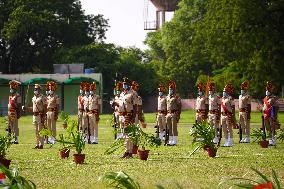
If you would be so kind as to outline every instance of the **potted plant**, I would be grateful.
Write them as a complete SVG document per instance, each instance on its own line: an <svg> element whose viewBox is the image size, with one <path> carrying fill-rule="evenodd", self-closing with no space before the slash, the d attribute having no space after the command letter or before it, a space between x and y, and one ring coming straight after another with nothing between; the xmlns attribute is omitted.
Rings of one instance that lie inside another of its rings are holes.
<svg viewBox="0 0 284 189"><path fill-rule="evenodd" d="M59 115L60 118L63 123L63 128L66 129L68 125L67 125L69 118L69 114L68 114L63 111L61 111Z"/></svg>
<svg viewBox="0 0 284 189"><path fill-rule="evenodd" d="M156 147L161 145L161 140L153 135L150 135L146 133L141 129L139 125L131 124L132 125L128 125L124 130L128 137L132 142L134 144L141 146L141 150L138 150L138 152L139 158L141 154L143 160L146 160L148 157L149 150L146 150L145 147L148 146L156 146ZM105 152L105 154L111 154L113 153L120 148L124 146L124 139L122 138L118 138Z"/></svg>
<svg viewBox="0 0 284 189"><path fill-rule="evenodd" d="M192 144L196 146L196 147L190 155L190 156L194 154L195 152L201 148L202 148L208 152L208 156L211 157L215 157L217 152L218 147L214 144L213 140L215 136L215 131L207 122L203 122L201 123L195 123L192 128L191 131L190 135L193 136L193 140Z"/></svg>
<svg viewBox="0 0 284 189"><path fill-rule="evenodd" d="M68 141L69 140L65 138L63 134L59 134L59 140L57 140L62 146L62 148L60 148L59 152L61 159L64 159L69 157L70 150L70 146L67 146Z"/></svg>
<svg viewBox="0 0 284 189"><path fill-rule="evenodd" d="M139 143L141 147L141 149L138 149L138 154L141 160L147 160L148 156L150 150L146 150L146 146L156 147L160 146L162 142L161 141L160 139L155 137L155 136L151 134L151 135L144 132L142 132Z"/></svg>
<svg viewBox="0 0 284 189"><path fill-rule="evenodd" d="M12 141L13 137L11 134L6 135L8 136L2 135L0 135L0 164L1 164L6 167L9 168L11 161L12 160L6 159L6 155L8 148L12 145Z"/></svg>
<svg viewBox="0 0 284 189"><path fill-rule="evenodd" d="M0 188L5 188L22 189L35 189L36 187L36 185L30 180L28 180L23 177L19 175L16 169L13 169L13 171L11 171L5 167L1 165L0 166L0 173L3 178L4 176L5 182L0 182Z"/></svg>
<svg viewBox="0 0 284 189"><path fill-rule="evenodd" d="M258 142L262 148L268 148L269 142L265 139L267 139L267 137L265 133L266 132L262 132L264 131L260 129L253 129L250 135L251 137L255 138L253 142L258 141Z"/></svg>
<svg viewBox="0 0 284 189"><path fill-rule="evenodd" d="M284 128L278 130L277 139L282 142L284 141Z"/></svg>
<svg viewBox="0 0 284 189"><path fill-rule="evenodd" d="M256 169L252 168L251 168L259 177L261 179L255 180L248 178L246 178L247 174L247 173L242 177L233 178L227 179L219 183L219 186L224 183L229 181L236 180L245 181L243 182L234 184L234 185L240 187L238 188L256 189L280 189L282 188L276 172L272 169L272 178L274 179L271 179Z"/></svg>

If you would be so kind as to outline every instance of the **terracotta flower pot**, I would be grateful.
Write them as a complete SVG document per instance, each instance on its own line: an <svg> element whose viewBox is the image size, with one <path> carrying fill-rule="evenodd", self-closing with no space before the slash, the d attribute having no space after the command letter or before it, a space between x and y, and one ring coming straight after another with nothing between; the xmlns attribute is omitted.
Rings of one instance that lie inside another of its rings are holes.
<svg viewBox="0 0 284 189"><path fill-rule="evenodd" d="M217 150L218 149L209 147L207 148L208 156L211 157L215 157L216 155Z"/></svg>
<svg viewBox="0 0 284 189"><path fill-rule="evenodd" d="M132 154L137 154L138 146L137 145L133 145L132 152Z"/></svg>
<svg viewBox="0 0 284 189"><path fill-rule="evenodd" d="M60 151L60 155L61 159L64 159L69 157L70 149L63 149Z"/></svg>
<svg viewBox="0 0 284 189"><path fill-rule="evenodd" d="M205 144L203 147L203 149L207 151L207 150L209 147L209 146Z"/></svg>
<svg viewBox="0 0 284 189"><path fill-rule="evenodd" d="M266 141L260 141L259 143L262 148L268 148L269 142L265 140Z"/></svg>
<svg viewBox="0 0 284 189"><path fill-rule="evenodd" d="M66 124L68 123L63 123L63 128L66 129L68 125Z"/></svg>
<svg viewBox="0 0 284 189"><path fill-rule="evenodd" d="M147 160L149 153L150 150L139 150L138 148L138 154L141 160Z"/></svg>
<svg viewBox="0 0 284 189"><path fill-rule="evenodd" d="M11 162L12 161L5 158L0 158L0 164L1 164L8 169L9 169L9 167Z"/></svg>
<svg viewBox="0 0 284 189"><path fill-rule="evenodd" d="M83 164L84 163L85 155L86 154L73 154L74 158L74 162L77 164Z"/></svg>

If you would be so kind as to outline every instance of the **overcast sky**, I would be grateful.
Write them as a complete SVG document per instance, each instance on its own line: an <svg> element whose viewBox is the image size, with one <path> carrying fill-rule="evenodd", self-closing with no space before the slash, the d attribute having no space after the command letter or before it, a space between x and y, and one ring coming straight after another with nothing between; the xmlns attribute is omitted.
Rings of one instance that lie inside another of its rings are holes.
<svg viewBox="0 0 284 189"><path fill-rule="evenodd" d="M147 17L148 20L155 20L155 9L151 3L148 3L148 0L81 0L82 6L86 14L103 14L105 18L109 19L109 23L110 27L106 34L106 42L108 42L125 47L130 46L135 46L144 49L147 47L143 44L147 31L144 31L144 21ZM148 14L145 12L148 6Z"/></svg>

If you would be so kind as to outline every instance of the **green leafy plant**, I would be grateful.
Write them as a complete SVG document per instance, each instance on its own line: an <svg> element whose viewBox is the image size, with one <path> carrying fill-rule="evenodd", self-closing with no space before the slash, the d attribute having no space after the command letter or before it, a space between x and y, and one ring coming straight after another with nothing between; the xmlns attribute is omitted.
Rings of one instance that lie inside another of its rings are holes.
<svg viewBox="0 0 284 189"><path fill-rule="evenodd" d="M28 180L23 177L18 175L17 172L14 173L8 169L1 165L0 166L0 172L4 173L5 174L7 179L5 183L0 183L0 188L4 188L19 189L35 189L36 187L36 185L30 180Z"/></svg>
<svg viewBox="0 0 284 189"><path fill-rule="evenodd" d="M277 131L277 139L281 141L282 143L284 140L284 128L280 129Z"/></svg>
<svg viewBox="0 0 284 189"><path fill-rule="evenodd" d="M206 149L210 148L216 151L219 148L214 144L213 140L215 136L215 131L207 122L204 122L200 123L195 123L192 128L190 134L193 138L192 144L197 147L190 153L190 156L197 152L200 148Z"/></svg>
<svg viewBox="0 0 284 189"><path fill-rule="evenodd" d="M52 134L51 130L45 127L41 129L39 133L40 136L43 137L48 137L52 135Z"/></svg>
<svg viewBox="0 0 284 189"><path fill-rule="evenodd" d="M85 147L85 138L83 133L79 131L75 131L77 132L71 132L70 141L68 141L63 138L62 138L56 141L65 145L69 145L70 148L75 148L76 152L79 154L81 154Z"/></svg>
<svg viewBox="0 0 284 189"><path fill-rule="evenodd" d="M71 133L75 133L77 131L78 121L72 120L71 119L68 123L68 126L66 130L69 135L70 138Z"/></svg>
<svg viewBox="0 0 284 189"><path fill-rule="evenodd" d="M269 178L256 169L252 168L251 168L260 178L260 180L254 180L244 177L248 174L246 173L243 177L231 178L226 180L219 183L219 186L225 182L226 182L234 180L246 181L243 183L237 183L233 185L237 186L241 188L254 189L265 189L263 188L272 189L282 189L277 175L275 171L272 168L272 179Z"/></svg>
<svg viewBox="0 0 284 189"><path fill-rule="evenodd" d="M69 140L70 138L63 137L65 136L63 134L59 134L59 140L56 140L61 144L62 148L61 146L60 151L65 149L69 149L70 147L70 142L69 144L70 141Z"/></svg>
<svg viewBox="0 0 284 189"><path fill-rule="evenodd" d="M139 189L141 188L139 184L127 174L125 172L121 171L119 172L108 172L103 175L99 177L98 181L107 182L109 188L118 189Z"/></svg>
<svg viewBox="0 0 284 189"><path fill-rule="evenodd" d="M12 144L13 136L10 134L6 135L0 135L0 158L5 158L6 156L7 151Z"/></svg>
<svg viewBox="0 0 284 189"><path fill-rule="evenodd" d="M141 146L142 150L145 150L145 147L148 146L156 147L160 146L162 142L161 141L160 139L155 137L154 135L145 133L141 128L139 125L131 124L132 125L128 125L124 130L128 137L132 142L133 144ZM118 150L119 149L124 146L124 139L122 138L118 139L105 151L105 154L111 154Z"/></svg>
<svg viewBox="0 0 284 189"><path fill-rule="evenodd" d="M141 188L138 182L137 182L127 174L125 172L121 171L117 172L107 172L103 175L98 178L98 181L106 183L108 186L108 188L115 189L139 189ZM155 185L156 188L160 189L164 189L166 188L161 185ZM175 188L182 189L182 187L177 183L175 183Z"/></svg>
<svg viewBox="0 0 284 189"><path fill-rule="evenodd" d="M254 138L253 142L259 141L258 142L262 140L262 141L266 141L267 137L264 132L260 129L253 129L250 135L253 139Z"/></svg>
<svg viewBox="0 0 284 189"><path fill-rule="evenodd" d="M63 111L61 111L59 115L59 119L60 118L63 123L64 121L64 124L68 124L67 123L70 117L69 114Z"/></svg>

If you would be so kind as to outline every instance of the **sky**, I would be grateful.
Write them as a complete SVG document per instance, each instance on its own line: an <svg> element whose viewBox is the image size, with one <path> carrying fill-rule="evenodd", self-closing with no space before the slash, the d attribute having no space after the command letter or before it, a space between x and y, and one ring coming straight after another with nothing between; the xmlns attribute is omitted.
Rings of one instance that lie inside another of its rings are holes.
<svg viewBox="0 0 284 189"><path fill-rule="evenodd" d="M82 6L86 14L92 14L96 15L99 14L103 14L105 19L109 19L109 24L110 26L106 34L106 42L111 43L125 47L134 46L142 49L146 49L148 47L142 43L145 39L147 31L144 30L144 23L145 19L153 21L155 20L155 9L153 5L147 0L81 0ZM166 18L171 17L170 15Z"/></svg>

